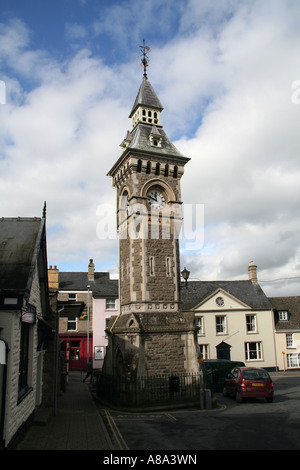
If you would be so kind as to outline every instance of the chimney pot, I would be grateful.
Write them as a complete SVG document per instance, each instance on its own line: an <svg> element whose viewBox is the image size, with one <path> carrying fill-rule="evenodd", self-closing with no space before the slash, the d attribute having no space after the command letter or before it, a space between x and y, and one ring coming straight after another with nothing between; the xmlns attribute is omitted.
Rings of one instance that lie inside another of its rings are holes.
<svg viewBox="0 0 300 470"><path fill-rule="evenodd" d="M59 287L59 269L58 271L56 264L53 269L52 264L49 268L48 273L48 282L49 288L58 289Z"/></svg>
<svg viewBox="0 0 300 470"><path fill-rule="evenodd" d="M88 266L88 280L90 281L94 281L94 274L95 266L93 262L93 258L92 260L91 258Z"/></svg>
<svg viewBox="0 0 300 470"><path fill-rule="evenodd" d="M253 284L257 284L258 283L257 276L257 267L258 266L254 265L253 261L250 261L248 268L249 280L251 280Z"/></svg>

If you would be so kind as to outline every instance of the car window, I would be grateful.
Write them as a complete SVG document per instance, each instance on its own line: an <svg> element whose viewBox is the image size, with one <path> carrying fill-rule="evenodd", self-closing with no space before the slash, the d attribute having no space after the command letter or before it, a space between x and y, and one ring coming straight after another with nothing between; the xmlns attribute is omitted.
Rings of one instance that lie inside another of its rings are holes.
<svg viewBox="0 0 300 470"><path fill-rule="evenodd" d="M238 369L234 369L233 372L233 378L237 379L239 376L239 370Z"/></svg>
<svg viewBox="0 0 300 470"><path fill-rule="evenodd" d="M244 378L247 380L266 380L270 379L269 375L266 371L262 370L247 370L249 371L244 371Z"/></svg>

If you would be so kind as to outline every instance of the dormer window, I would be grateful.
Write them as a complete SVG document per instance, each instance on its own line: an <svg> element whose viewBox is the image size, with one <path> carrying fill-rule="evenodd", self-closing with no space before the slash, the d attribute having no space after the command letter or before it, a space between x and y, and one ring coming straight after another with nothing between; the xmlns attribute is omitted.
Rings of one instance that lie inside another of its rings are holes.
<svg viewBox="0 0 300 470"><path fill-rule="evenodd" d="M149 135L149 139L152 146L158 147L162 147L162 136L159 131L155 126L153 126Z"/></svg>
<svg viewBox="0 0 300 470"><path fill-rule="evenodd" d="M279 321L288 321L288 311L285 311L281 310L283 311L278 311Z"/></svg>
<svg viewBox="0 0 300 470"><path fill-rule="evenodd" d="M129 145L132 139L132 137L129 131L128 130L126 136L120 145L123 150L125 150Z"/></svg>

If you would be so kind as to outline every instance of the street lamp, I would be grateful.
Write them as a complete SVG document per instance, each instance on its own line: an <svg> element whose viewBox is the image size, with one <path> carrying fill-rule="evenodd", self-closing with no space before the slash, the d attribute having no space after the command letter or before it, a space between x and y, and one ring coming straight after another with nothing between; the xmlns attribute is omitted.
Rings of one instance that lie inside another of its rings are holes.
<svg viewBox="0 0 300 470"><path fill-rule="evenodd" d="M88 287L88 317L87 334L87 363L89 359L89 325L90 309L90 302L89 298L90 294L90 285L86 286Z"/></svg>
<svg viewBox="0 0 300 470"><path fill-rule="evenodd" d="M190 274L190 270L189 272L185 267L184 270L181 272L182 276L186 283L186 289L187 287L187 282Z"/></svg>

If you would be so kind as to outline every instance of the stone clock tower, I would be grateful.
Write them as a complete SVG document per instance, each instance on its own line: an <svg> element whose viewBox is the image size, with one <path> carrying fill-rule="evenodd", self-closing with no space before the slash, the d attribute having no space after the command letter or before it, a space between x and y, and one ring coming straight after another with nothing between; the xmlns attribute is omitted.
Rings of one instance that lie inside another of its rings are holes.
<svg viewBox="0 0 300 470"><path fill-rule="evenodd" d="M109 339L104 368L107 373L116 374L152 375L166 373L170 374L198 371L194 338L193 318L181 313L179 243L178 238L182 222L180 181L184 171L184 166L190 160L178 151L164 132L161 120L162 106L149 81L146 72L148 47L142 46L143 54L144 76L129 117L132 121L132 127L121 144L122 154L109 173L117 192L117 226L119 237L119 279L120 311L118 317L112 318L107 331Z"/></svg>

